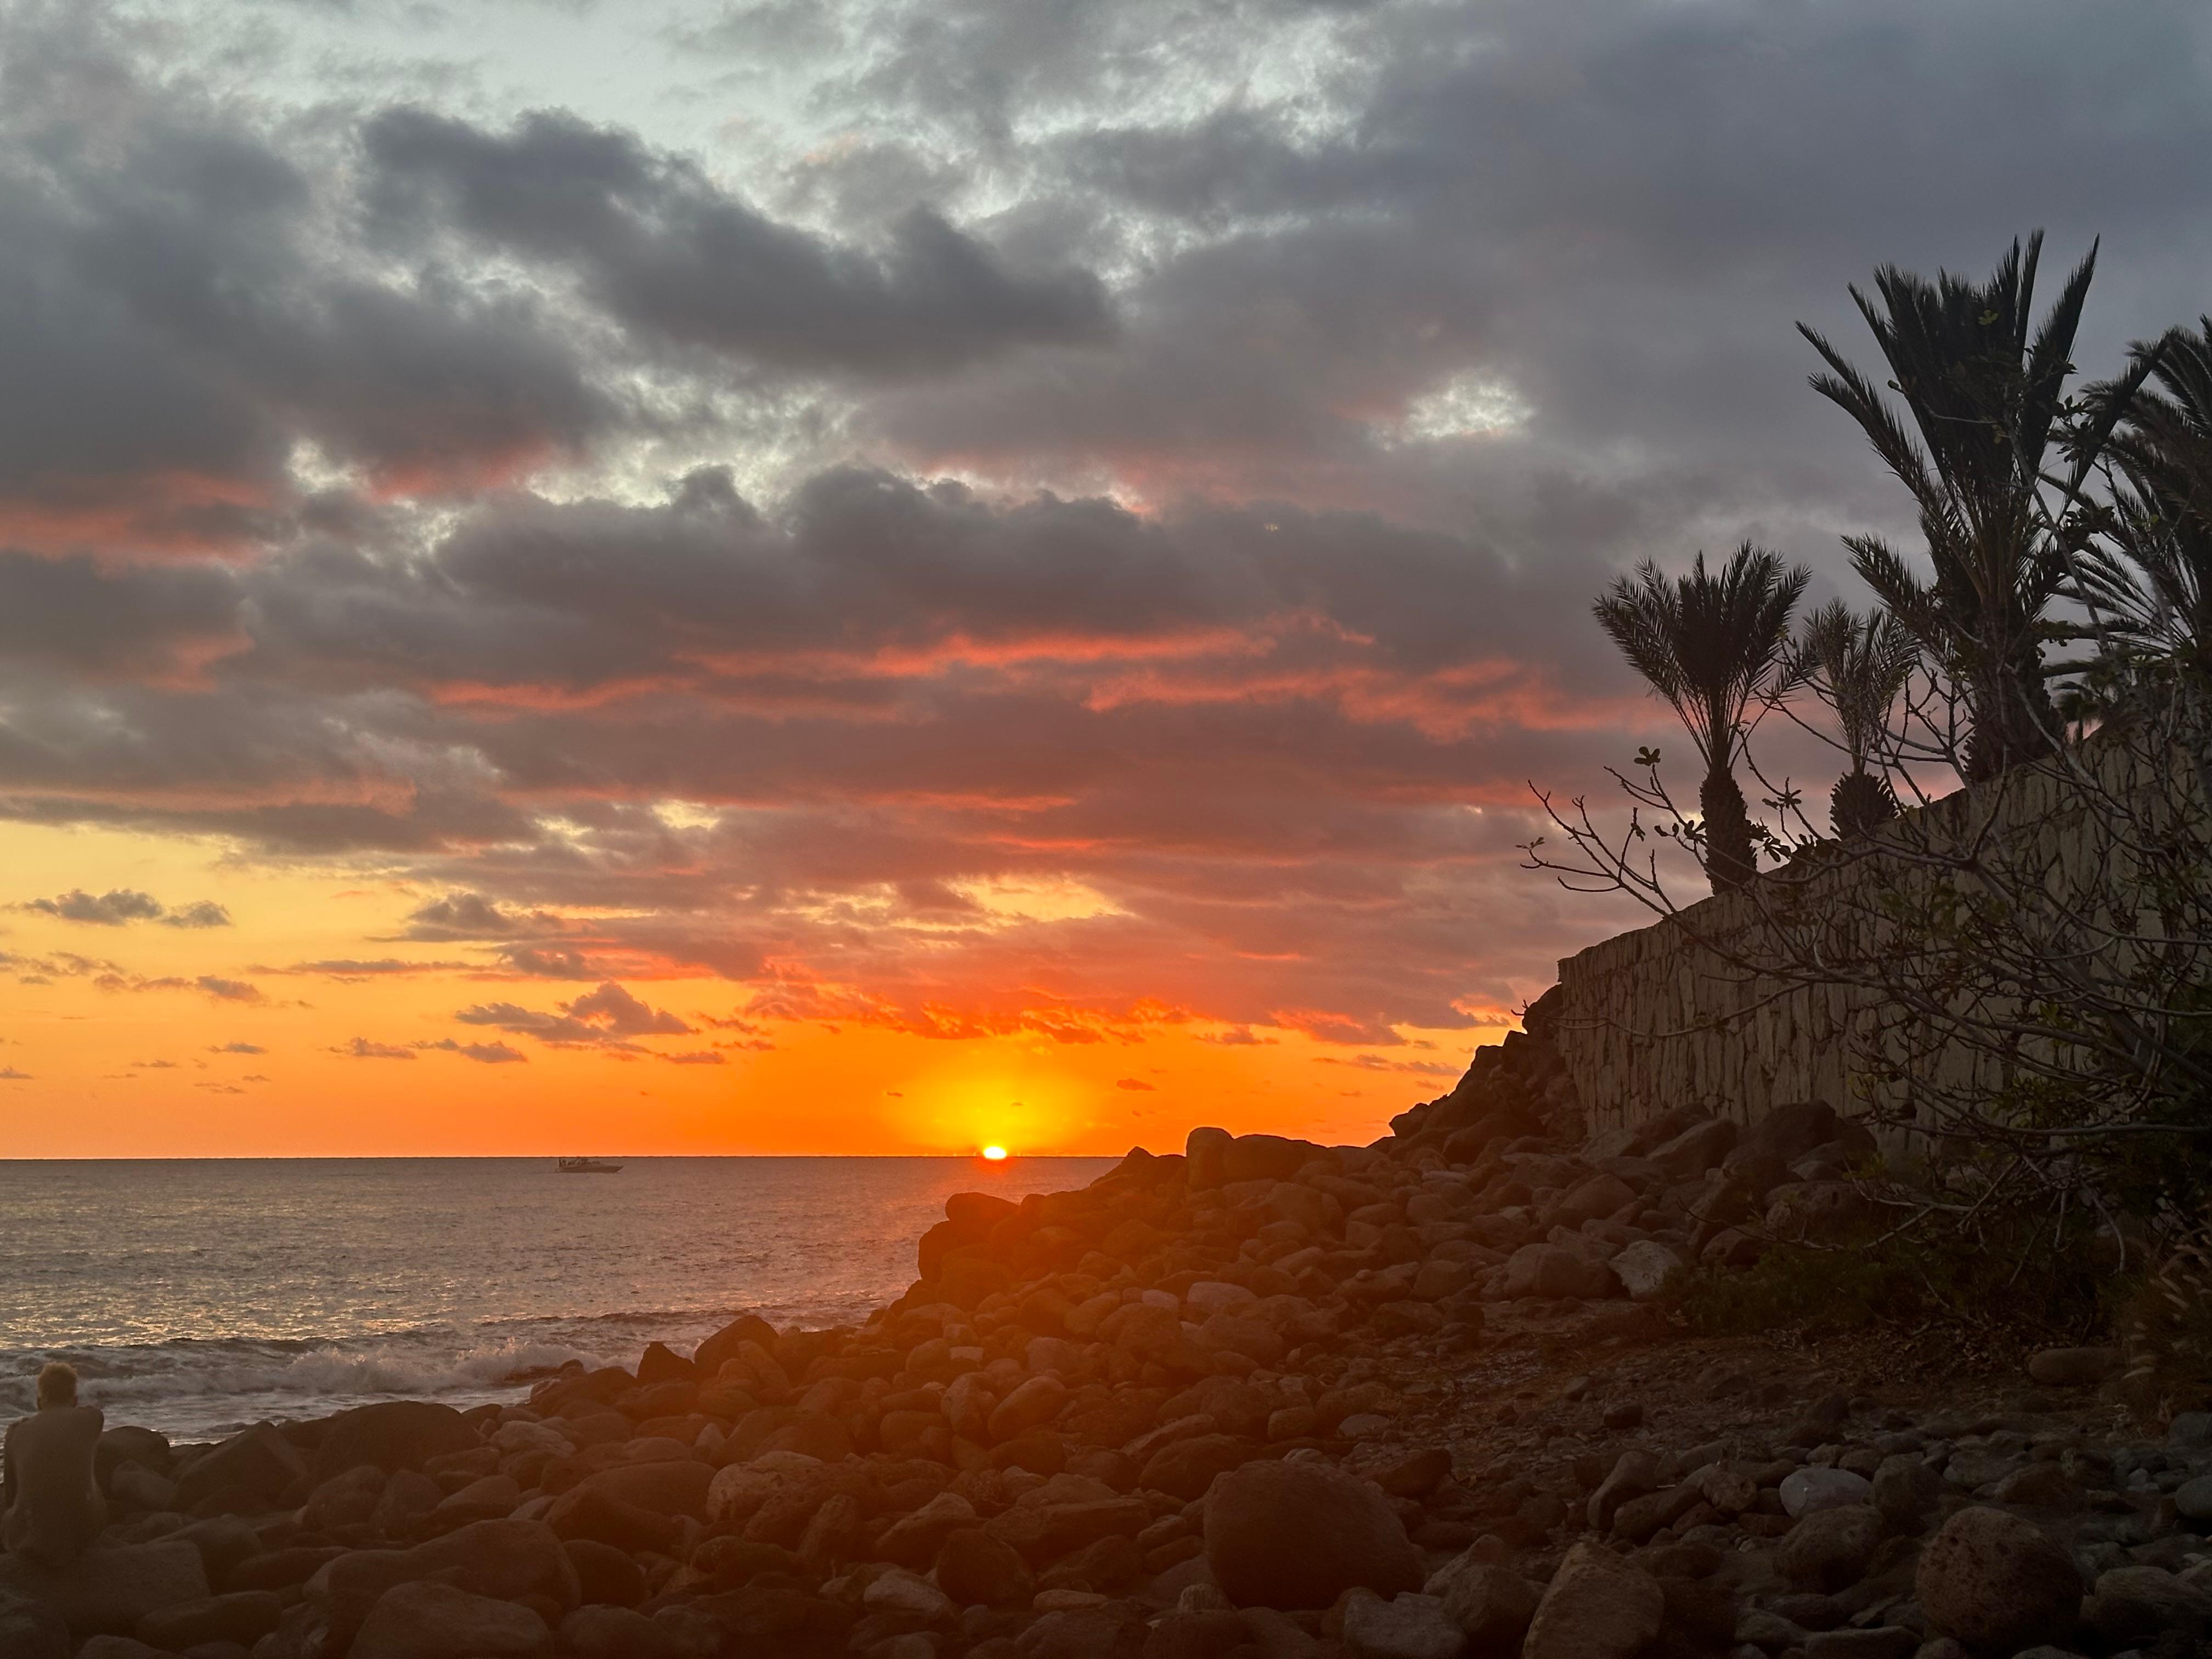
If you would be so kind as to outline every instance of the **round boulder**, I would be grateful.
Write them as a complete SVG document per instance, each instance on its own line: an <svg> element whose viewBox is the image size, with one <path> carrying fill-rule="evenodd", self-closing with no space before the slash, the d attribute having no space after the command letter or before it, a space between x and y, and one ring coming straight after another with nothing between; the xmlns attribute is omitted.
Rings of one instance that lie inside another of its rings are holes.
<svg viewBox="0 0 2212 1659"><path fill-rule="evenodd" d="M2010 1654L2040 1643L2062 1641L2074 1625L2082 1594L2081 1577L2069 1554L2033 1525L2002 1510L1980 1505L1960 1510L1934 1535L1922 1555L1916 1578L1916 1594L1935 1628L1972 1650Z"/></svg>
<svg viewBox="0 0 2212 1659"><path fill-rule="evenodd" d="M1871 1504L1856 1504L1818 1510L1803 1516L1790 1532L1780 1551L1778 1563L1785 1577L1802 1589L1831 1594L1848 1588L1863 1577L1882 1533L1881 1516Z"/></svg>
<svg viewBox="0 0 2212 1659"><path fill-rule="evenodd" d="M1294 1609L1327 1608L1348 1589L1363 1587L1386 1597L1422 1587L1422 1562L1396 1514L1379 1489L1330 1465L1312 1461L1249 1462L1219 1477L1206 1497L1203 1531L1206 1561L1221 1589L1238 1605Z"/></svg>
<svg viewBox="0 0 2212 1659"><path fill-rule="evenodd" d="M479 1443L474 1430L453 1407L430 1401L395 1401L369 1404L344 1412L331 1419L315 1449L313 1473L318 1483L368 1463L386 1470L417 1469L431 1456L471 1449Z"/></svg>

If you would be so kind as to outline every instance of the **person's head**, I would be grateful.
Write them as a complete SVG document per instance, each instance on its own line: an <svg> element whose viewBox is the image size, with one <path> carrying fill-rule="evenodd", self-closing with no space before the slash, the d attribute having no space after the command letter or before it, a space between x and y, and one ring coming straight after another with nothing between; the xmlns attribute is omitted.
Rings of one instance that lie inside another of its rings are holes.
<svg viewBox="0 0 2212 1659"><path fill-rule="evenodd" d="M37 1402L40 1408L74 1406L77 1401L78 1376L72 1367L63 1361L46 1364L40 1371L37 1381Z"/></svg>

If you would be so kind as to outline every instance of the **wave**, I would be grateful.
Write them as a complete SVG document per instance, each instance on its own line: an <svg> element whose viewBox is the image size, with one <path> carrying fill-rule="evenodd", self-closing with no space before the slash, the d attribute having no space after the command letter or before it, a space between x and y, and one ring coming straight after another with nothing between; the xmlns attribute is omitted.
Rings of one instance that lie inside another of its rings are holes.
<svg viewBox="0 0 2212 1659"><path fill-rule="evenodd" d="M37 1367L49 1360L65 1360L79 1371L85 1400L108 1408L119 1420L144 1421L146 1407L170 1407L165 1416L177 1415L176 1401L252 1401L260 1404L353 1401L364 1398L438 1398L518 1388L572 1361L592 1366L609 1363L612 1356L595 1347L564 1342L509 1338L464 1344L456 1333L416 1332L399 1339L361 1339L316 1345L245 1340L184 1341L118 1348L53 1348L7 1355L9 1376L0 1382L0 1411L31 1410Z"/></svg>

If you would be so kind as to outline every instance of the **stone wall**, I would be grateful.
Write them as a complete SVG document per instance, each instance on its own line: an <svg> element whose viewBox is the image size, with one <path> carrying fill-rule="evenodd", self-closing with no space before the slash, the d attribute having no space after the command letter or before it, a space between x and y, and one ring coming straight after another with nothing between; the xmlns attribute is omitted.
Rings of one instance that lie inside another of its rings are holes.
<svg viewBox="0 0 2212 1659"><path fill-rule="evenodd" d="M1918 903L1936 878L1923 873L1968 846L1988 844L1992 866L2014 884L2078 893L2128 886L2126 837L2083 805L2098 788L2131 802L2137 824L2187 811L2199 846L2207 834L2200 798L2174 786L2179 755L2154 765L2118 742L2087 750L2089 777L2024 769L1905 814L1856 855L1762 875L1751 891L1711 897L1647 927L1603 941L1561 961L1556 1042L1592 1128L1636 1121L1681 1104L1697 1103L1747 1122L1778 1103L1814 1099L1856 1114L1877 1103L1923 1117L1896 1071L1899 1054L1911 1056L1904 1069L1932 1085L2001 1087L2010 1067L1994 1056L1936 1039L1877 990L1761 974L1758 966L1790 957L1778 947L1777 911L1792 908L1796 945L1832 926L1838 957L1867 960L1875 902ZM1868 1059L1886 1051L1893 1066L1881 1074Z"/></svg>

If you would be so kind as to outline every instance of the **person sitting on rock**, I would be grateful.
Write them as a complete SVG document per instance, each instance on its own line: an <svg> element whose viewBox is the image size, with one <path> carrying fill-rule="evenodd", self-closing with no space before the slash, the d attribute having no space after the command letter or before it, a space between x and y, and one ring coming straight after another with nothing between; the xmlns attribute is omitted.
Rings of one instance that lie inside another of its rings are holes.
<svg viewBox="0 0 2212 1659"><path fill-rule="evenodd" d="M0 1543L9 1552L57 1571L67 1569L97 1537L106 1522L106 1506L94 1474L94 1452L105 1424L100 1409L76 1403L78 1377L71 1366L59 1362L46 1364L37 1377L37 1410L9 1427L0 1455Z"/></svg>

